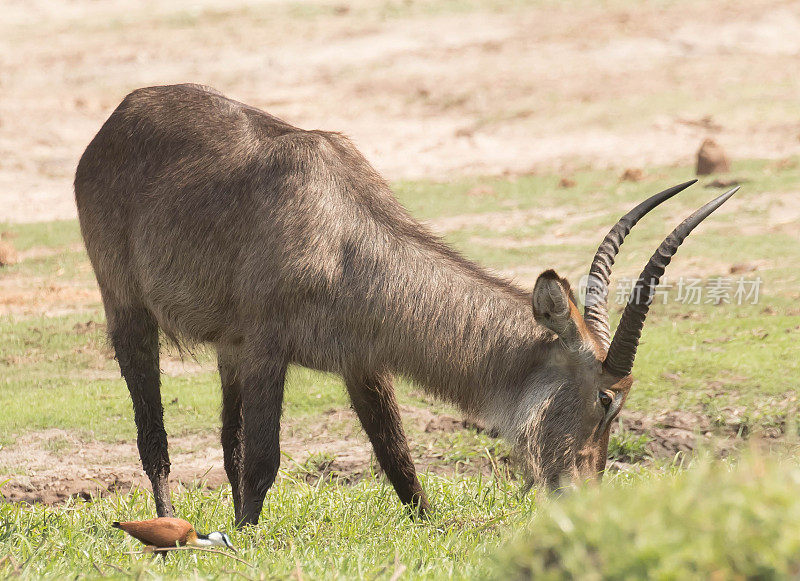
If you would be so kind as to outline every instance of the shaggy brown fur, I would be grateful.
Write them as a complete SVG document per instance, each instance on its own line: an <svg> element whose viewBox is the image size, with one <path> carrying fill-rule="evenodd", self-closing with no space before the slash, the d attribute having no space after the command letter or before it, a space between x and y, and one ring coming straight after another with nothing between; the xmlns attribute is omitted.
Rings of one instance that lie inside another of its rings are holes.
<svg viewBox="0 0 800 581"><path fill-rule="evenodd" d="M603 375L593 342L562 279L547 273L532 300L541 307L533 317L530 294L494 276L451 250L406 212L377 173L349 141L337 133L305 131L204 87L182 85L139 89L126 97L87 148L76 171L75 192L83 236L102 293L111 339L133 400L141 460L153 486L158 515L172 515L168 486L169 461L160 400L158 330L177 341L213 343L217 348L223 389L222 434L226 470L232 485L237 523L255 523L279 465L279 425L286 369L290 363L342 374L355 409L381 465L402 501L423 512L429 506L415 473L392 388L392 375L401 374L497 429L517 447L533 481L556 485L563 476L589 477L604 468L608 429L596 433L605 412L596 395L601 389L627 390L629 384Z"/></svg>

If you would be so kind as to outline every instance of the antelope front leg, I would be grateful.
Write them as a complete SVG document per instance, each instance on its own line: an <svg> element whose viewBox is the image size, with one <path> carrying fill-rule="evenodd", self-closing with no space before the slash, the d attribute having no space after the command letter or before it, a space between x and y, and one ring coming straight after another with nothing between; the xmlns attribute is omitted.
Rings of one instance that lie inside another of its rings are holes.
<svg viewBox="0 0 800 581"><path fill-rule="evenodd" d="M144 309L107 309L109 332L122 374L127 384L133 404L135 421L137 429L137 445L144 470L151 482L158 517L173 516L168 479L170 467L166 434L163 423L163 411L160 389L158 326L151 314Z"/></svg>
<svg viewBox="0 0 800 581"><path fill-rule="evenodd" d="M404 433L391 379L387 376L371 376L346 379L347 388L355 411L373 446L376 456L381 467L394 487L401 501L422 515L430 510L430 506L416 474L406 437Z"/></svg>
<svg viewBox="0 0 800 581"><path fill-rule="evenodd" d="M262 508L265 495L274 482L279 468L280 460L280 448L279 444L280 422L285 376L287 366L286 362L273 360L260 363L257 370L247 372L242 379L243 466L240 475L241 513L237 517L236 526L257 524Z"/></svg>

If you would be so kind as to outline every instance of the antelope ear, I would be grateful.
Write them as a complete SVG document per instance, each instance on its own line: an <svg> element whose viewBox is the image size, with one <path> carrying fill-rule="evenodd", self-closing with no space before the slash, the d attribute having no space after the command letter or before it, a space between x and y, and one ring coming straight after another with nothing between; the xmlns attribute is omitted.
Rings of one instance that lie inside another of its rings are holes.
<svg viewBox="0 0 800 581"><path fill-rule="evenodd" d="M571 298L571 291L567 282L559 277L555 271L547 270L539 276L533 290L532 303L534 318L540 324L546 327L559 336L559 338L566 348L572 351L579 349L583 344L579 327L574 317L579 315Z"/></svg>

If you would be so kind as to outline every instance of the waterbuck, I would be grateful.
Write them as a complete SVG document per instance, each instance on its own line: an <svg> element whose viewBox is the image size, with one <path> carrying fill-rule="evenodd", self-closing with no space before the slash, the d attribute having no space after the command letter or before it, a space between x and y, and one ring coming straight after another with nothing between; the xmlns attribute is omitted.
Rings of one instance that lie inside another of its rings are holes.
<svg viewBox="0 0 800 581"><path fill-rule="evenodd" d="M512 443L531 484L556 486L563 480L596 477L605 467L610 425L620 411L633 382L630 374L649 303L665 266L689 232L736 191L727 192L693 214L663 242L644 269L612 340L606 301L611 266L626 234L645 213L694 182L682 184L651 197L620 219L602 243L592 262L583 317L568 283L550 270L540 275L531 294L495 276L455 252L407 213L375 170L346 138L336 133L303 130L197 84L136 89L123 100L86 149L76 171L75 192L82 233L100 287L112 344L132 398L141 460L152 484L158 516L173 515L168 486L169 459L160 398L159 329L174 342L206 342L216 346L223 393L221 442L238 525L256 523L279 466L279 428L286 371L289 363L340 374L380 465L402 501L422 513L430 508L413 465L392 386L392 376L399 373L492 427Z"/></svg>

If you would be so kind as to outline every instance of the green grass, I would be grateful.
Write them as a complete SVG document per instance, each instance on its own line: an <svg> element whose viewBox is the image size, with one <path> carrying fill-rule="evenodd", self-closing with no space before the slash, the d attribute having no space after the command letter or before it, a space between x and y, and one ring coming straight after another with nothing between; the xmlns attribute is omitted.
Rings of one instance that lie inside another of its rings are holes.
<svg viewBox="0 0 800 581"><path fill-rule="evenodd" d="M367 478L352 486L340 485L334 480L320 481L315 487L289 477L280 479L268 494L261 525L245 531L232 531L232 510L229 486L210 492L183 489L174 494L176 512L203 531L220 530L229 531L239 554L250 566L216 555L175 553L165 561L147 556L127 556L122 553L139 549L141 545L109 526L110 521L150 517L154 511L150 496L139 490L86 503L77 499L60 508L0 503L0 575L16 571L24 578L60 578L81 571L90 577L132 575L147 578L228 577L235 571L250 577L287 578L299 569L305 579L389 578L401 564L416 578L437 577L473 578L482 576L487 556L502 538L509 524L518 523L533 510L534 496L520 497L514 484L507 480L450 479L429 476L422 479L438 508L430 520L413 521L398 501L391 487L376 478ZM14 559L2 561L7 554Z"/></svg>
<svg viewBox="0 0 800 581"><path fill-rule="evenodd" d="M800 465L796 459L768 460L756 456L739 463L702 462L687 471L675 471L659 478L641 477L630 483L618 483L543 502L525 532L496 554L496 578L501 579L726 579L790 579L800 575L800 499Z"/></svg>
<svg viewBox="0 0 800 581"><path fill-rule="evenodd" d="M166 559L125 554L141 546L108 525L112 520L146 518L153 514L152 498L141 490L88 502L77 499L58 507L0 504L0 574L31 578L63 578L79 572L88 577L187 578L227 578L238 573L248 578L287 578L298 573L305 579L388 579L402 567L406 578L423 579L481 578L516 579L638 579L733 578L784 579L800 573L800 499L800 465L794 456L763 458L751 455L738 462L695 461L688 469L652 469L608 478L602 487L588 486L560 496L520 495L516 484L502 477L496 479L423 477L423 482L437 508L428 520L413 521L384 481L369 477L354 485L342 485L331 479L312 485L286 474L268 494L261 524L245 531L232 530L230 490L227 486L213 491L179 489L173 495L177 513L204 531L228 530L244 564L215 554L174 553Z"/></svg>
<svg viewBox="0 0 800 581"><path fill-rule="evenodd" d="M771 537L798 508L786 498L787 483L796 481L796 464L767 461L714 467L714 462L650 458L650 436L623 429L610 441L610 458L638 464L631 473L611 475L600 490L589 489L537 506L537 496L519 497L519 485L502 461L493 477L475 477L508 455L507 445L475 430L428 433L406 418L414 458L437 458L428 465L449 475L425 474L425 485L438 510L428 522L409 521L384 479L368 475L354 485L318 477L334 458L322 451L299 463L286 460L281 478L270 492L260 527L233 535L243 558L260 570L214 555L173 555L165 562L119 554L136 546L107 527L109 520L152 516L151 498L141 491L55 507L0 503L0 574L58 578L79 570L88 576L200 577L231 576L235 570L251 577L286 578L299 568L305 578L389 578L401 564L413 578L483 578L490 574L491 554L501 563L498 575L538 572L592 577L586 563L595 563L604 576L636 578L646 565L666 578L682 578L688 570L707 577L712 563L726 576L762 571L764 579L792 570L793 535L780 542ZM626 408L648 415L679 409L705 416L717 437L737 435L739 444L754 435L778 437L789 445L798 437L797 397L800 372L795 349L800 336L798 219L772 226L779 194L798 191L800 158L781 164L756 160L737 163L730 174L746 181L741 192L692 235L666 271L672 283L681 277L724 278L733 264L752 263L758 268L741 276L761 278L761 298L756 305L679 304L673 293L667 305L653 304L634 369L636 382ZM13 449L18 438L54 427L69 431L77 440L47 439L42 448L59 458L74 454L81 441L130 442L136 438L130 401L105 337L104 318L75 220L42 224L0 226L24 257L20 264L0 270L0 301L11 288L30 298L30 310L10 302L0 320L0 449ZM537 273L551 266L577 283L606 230L624 212L648 195L692 176L688 167L649 168L642 183L620 182L616 171L580 171L570 176L577 185L563 190L556 175L460 179L450 183L404 182L396 185L396 193L412 214L438 227L448 223L446 239L469 257L530 287ZM186 357L191 371L163 374L165 421L169 436L213 435L219 426L220 392L212 351L200 348ZM324 417L349 405L339 377L294 367L288 377L284 415L293 435L313 443ZM616 282L636 276L654 248L676 224L719 191L694 186L644 218L627 240L614 269ZM174 495L178 512L203 528L231 529L229 488L210 491L180 490ZM401 404L459 415L401 379L397 383ZM669 499L695 506L702 492L709 500L689 525L666 527L667 515L678 521L686 516ZM347 419L324 423L325 429L363 443ZM0 465L0 482L26 474L25 465ZM749 471L764 470L765 498L758 498ZM64 288L83 291L63 309L57 291ZM694 546L687 542L690 524L706 535ZM532 534L510 541L535 513ZM566 514L577 528L567 535L558 514ZM165 350L161 366L173 365L178 354ZM694 462L697 466L686 475L681 467ZM619 550L642 538L632 551ZM614 305L612 319L618 318L621 307ZM558 555L556 570L548 555Z"/></svg>
<svg viewBox="0 0 800 581"><path fill-rule="evenodd" d="M36 247L51 248L59 248L75 244L82 243L80 232L76 220L63 220L50 222L23 224L0 224L0 232L10 232L13 236L13 244L18 250L23 251Z"/></svg>
<svg viewBox="0 0 800 581"><path fill-rule="evenodd" d="M626 429L622 423L619 430L609 442L608 453L609 459L618 460L631 463L640 462L649 458L650 454L646 445L652 440L647 434L636 435Z"/></svg>

